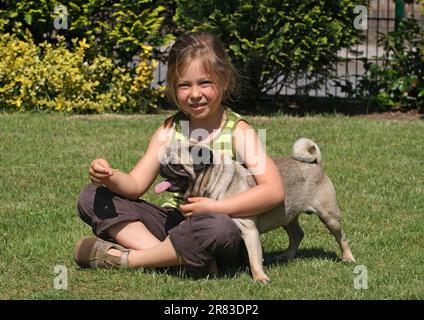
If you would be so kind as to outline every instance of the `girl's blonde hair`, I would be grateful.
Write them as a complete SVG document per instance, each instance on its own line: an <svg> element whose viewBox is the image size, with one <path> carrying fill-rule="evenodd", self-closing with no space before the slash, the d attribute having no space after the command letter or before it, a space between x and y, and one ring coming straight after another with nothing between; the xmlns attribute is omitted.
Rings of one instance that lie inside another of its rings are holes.
<svg viewBox="0 0 424 320"><path fill-rule="evenodd" d="M223 100L231 100L237 94L238 88L238 82L237 84L238 75L237 71L230 61L229 57L225 51L221 42L217 37L210 33L202 31L185 34L178 38L171 48L168 59L168 66L166 78L166 95L169 101L174 103L178 106L177 96L176 92L179 75L183 73L189 62L196 58L201 58L205 72L218 84L218 88L222 91L223 96Z"/></svg>

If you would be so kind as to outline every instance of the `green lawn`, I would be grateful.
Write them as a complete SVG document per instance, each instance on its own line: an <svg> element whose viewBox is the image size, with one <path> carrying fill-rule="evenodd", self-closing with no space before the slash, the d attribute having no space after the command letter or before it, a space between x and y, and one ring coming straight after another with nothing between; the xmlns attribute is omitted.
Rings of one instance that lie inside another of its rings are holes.
<svg viewBox="0 0 424 320"><path fill-rule="evenodd" d="M91 229L77 217L75 205L80 190L88 181L87 165L96 157L106 157L114 167L126 171L130 170L146 148L149 136L167 115L143 116L66 116L57 114L0 114L0 299L424 299L424 121L407 122L366 120L341 116L295 118L282 116L273 118L258 117L249 119L254 127L267 129L267 150L272 156L290 155L293 141L302 136L311 138L318 143L323 154L325 171L332 179L336 187L339 204L342 210L344 227L357 263L352 265L340 263L340 252L335 241L316 216L302 215L300 223L306 233L296 259L288 264L268 264L265 271L273 279L270 285L254 283L245 269L219 278L194 280L180 275L174 270L80 270L73 262L73 246L81 236L91 234ZM287 245L287 235L279 229L262 236L266 259L272 257ZM368 289L354 289L355 269L358 265L365 266L368 272ZM53 270L58 264L67 268L68 289L54 289L54 282L57 275ZM147 200L160 203L163 199L150 192L144 196Z"/></svg>

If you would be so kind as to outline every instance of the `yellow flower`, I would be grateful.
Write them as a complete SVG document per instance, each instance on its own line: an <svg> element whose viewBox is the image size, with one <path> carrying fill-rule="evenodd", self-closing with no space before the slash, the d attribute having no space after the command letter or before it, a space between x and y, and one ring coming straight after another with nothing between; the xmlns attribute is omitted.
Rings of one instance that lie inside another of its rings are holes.
<svg viewBox="0 0 424 320"><path fill-rule="evenodd" d="M88 49L90 46L90 45L86 43L86 39L84 38L78 42L79 46L84 49Z"/></svg>

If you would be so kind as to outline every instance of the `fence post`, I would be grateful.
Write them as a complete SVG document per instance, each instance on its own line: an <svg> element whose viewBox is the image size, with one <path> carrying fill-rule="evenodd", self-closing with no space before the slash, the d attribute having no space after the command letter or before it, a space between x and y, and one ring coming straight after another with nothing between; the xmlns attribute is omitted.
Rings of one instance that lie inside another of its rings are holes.
<svg viewBox="0 0 424 320"><path fill-rule="evenodd" d="M404 0L396 0L395 7L395 30L398 30L399 25L402 20L404 19L405 15L405 5Z"/></svg>

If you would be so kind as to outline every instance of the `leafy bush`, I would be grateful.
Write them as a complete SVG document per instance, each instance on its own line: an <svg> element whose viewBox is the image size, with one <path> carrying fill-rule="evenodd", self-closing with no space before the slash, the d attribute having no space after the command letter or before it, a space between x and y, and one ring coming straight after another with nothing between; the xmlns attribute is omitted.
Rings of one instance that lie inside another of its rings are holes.
<svg viewBox="0 0 424 320"><path fill-rule="evenodd" d="M386 35L382 35L379 41L383 46L385 51L384 55L378 58L384 62L382 64L370 63L366 61L365 66L366 72L354 94L365 97L371 103L375 103L383 109L387 109L394 108L403 110L407 110L413 108L424 110L424 56L423 52L424 44L424 35L418 23L415 19L405 19L399 25L399 29L391 32Z"/></svg>
<svg viewBox="0 0 424 320"><path fill-rule="evenodd" d="M353 11L355 5L362 4L366 5L368 1L332 0L315 0L311 1L297 0L288 1L274 0L253 1L243 0L225 1L207 0L201 1L177 0L176 23L182 31L205 29L215 32L227 43L230 56L242 75L247 77L250 87L248 100L254 100L259 96L273 91L278 94L285 85L305 76L311 79L317 77L316 86L333 71L337 61L337 52L340 48L349 46L358 40L360 32L353 27L355 15Z"/></svg>
<svg viewBox="0 0 424 320"><path fill-rule="evenodd" d="M71 39L85 39L90 46L86 51L86 56L88 60L94 59L99 55L112 58L114 63L133 72L136 66L133 59L143 52L143 46L148 45L154 48L167 44L174 37L162 29L165 21L171 21L169 10L161 3L166 1L155 0L120 0L116 1L104 0L76 0L64 2L67 14L68 29L58 29L54 28L54 22L64 10L54 11L61 2L56 0L16 1L0 0L0 19L5 19L10 22L5 26L5 32L10 32L18 26L17 32L22 35L29 29L35 44L39 44L45 41L55 43L57 34L63 36L61 41L66 43L71 49L74 44ZM160 57L160 50L155 50L154 57Z"/></svg>
<svg viewBox="0 0 424 320"><path fill-rule="evenodd" d="M102 112L108 110L129 110L149 109L155 107L155 101L162 95L160 90L151 88L155 66L151 59L152 46L144 46L140 62L133 77L124 69L113 64L111 59L100 55L96 56L91 62L86 61L86 52L89 46L85 40L73 40L74 50L69 50L63 38L58 37L58 44L54 46L46 41L37 47L28 31L24 40L13 34L7 33L0 33L0 97L0 108L10 108L21 110L41 109L48 110L85 112Z"/></svg>

